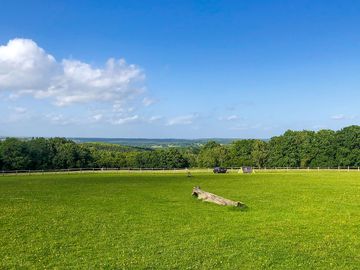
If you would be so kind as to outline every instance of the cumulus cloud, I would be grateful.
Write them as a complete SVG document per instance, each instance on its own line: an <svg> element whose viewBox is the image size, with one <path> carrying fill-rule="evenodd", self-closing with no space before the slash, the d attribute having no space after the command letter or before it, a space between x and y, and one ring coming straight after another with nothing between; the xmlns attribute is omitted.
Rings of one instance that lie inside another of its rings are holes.
<svg viewBox="0 0 360 270"><path fill-rule="evenodd" d="M23 39L15 39L9 41L7 45L3 46L0 46L0 89L5 90L27 92L32 92L38 90L45 90L51 83L48 81L53 79L53 74L56 74L58 66L54 57L46 53L42 48L38 47L36 43L31 40Z"/></svg>
<svg viewBox="0 0 360 270"><path fill-rule="evenodd" d="M116 60L112 58L108 60L104 66L99 68L77 60L69 59L65 59L58 61L51 55L37 45L34 41L27 39L12 39L6 45L0 46L0 91L9 91L12 97L15 97L27 94L37 98L50 98L57 106L64 106L76 103L101 102L110 102L116 104L121 104L138 96L145 92L141 82L144 80L145 76L141 69L135 65L129 64L123 59Z"/></svg>

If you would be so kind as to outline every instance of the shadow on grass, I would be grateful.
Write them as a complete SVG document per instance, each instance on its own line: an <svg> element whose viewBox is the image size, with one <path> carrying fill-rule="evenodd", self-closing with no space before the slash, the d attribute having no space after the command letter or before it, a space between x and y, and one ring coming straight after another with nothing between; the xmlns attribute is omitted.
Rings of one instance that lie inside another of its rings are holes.
<svg viewBox="0 0 360 270"><path fill-rule="evenodd" d="M246 205L244 205L240 207L230 206L227 207L229 211L242 212L246 212L250 211L250 208Z"/></svg>

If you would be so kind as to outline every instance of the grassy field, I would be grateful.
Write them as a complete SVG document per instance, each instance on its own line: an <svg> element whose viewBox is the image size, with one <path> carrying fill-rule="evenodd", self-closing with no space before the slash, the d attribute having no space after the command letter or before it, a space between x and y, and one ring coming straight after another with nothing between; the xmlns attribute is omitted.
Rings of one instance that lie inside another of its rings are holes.
<svg viewBox="0 0 360 270"><path fill-rule="evenodd" d="M220 175L197 173L190 179L184 173L166 174L139 173L135 174L122 173L38 175L28 176L0 176L0 268L62 268L191 269L360 269L360 172L284 172L280 173L259 173L251 175L234 174ZM228 198L245 202L250 207L245 211L201 202L190 196L194 185L200 185L203 189Z"/></svg>

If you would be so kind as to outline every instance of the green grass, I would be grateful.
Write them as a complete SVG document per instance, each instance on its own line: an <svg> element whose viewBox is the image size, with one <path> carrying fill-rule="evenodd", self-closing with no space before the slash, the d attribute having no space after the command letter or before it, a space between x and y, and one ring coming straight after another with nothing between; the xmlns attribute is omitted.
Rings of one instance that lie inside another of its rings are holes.
<svg viewBox="0 0 360 270"><path fill-rule="evenodd" d="M180 173L71 174L20 176L10 176L0 177L0 268L56 268L179 269L358 269L360 265L360 172L285 172L281 173L259 173L251 175L234 174L220 175L197 173L191 179ZM250 207L245 211L237 211L232 208L201 202L191 196L191 189L198 184L205 190L228 198L245 202Z"/></svg>

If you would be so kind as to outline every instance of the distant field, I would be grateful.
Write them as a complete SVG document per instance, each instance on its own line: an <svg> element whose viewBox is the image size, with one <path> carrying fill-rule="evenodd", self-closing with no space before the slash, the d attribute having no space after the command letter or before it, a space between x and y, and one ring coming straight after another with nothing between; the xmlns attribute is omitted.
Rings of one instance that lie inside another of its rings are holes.
<svg viewBox="0 0 360 270"><path fill-rule="evenodd" d="M321 172L295 172L215 175L208 173L194 173L192 178L185 177L185 173L127 173L71 174L20 176L5 176L0 178L0 268L71 268L183 269L358 269L360 264L360 172ZM191 197L191 190L194 185L200 185L203 189L231 199L243 201L249 206L248 211L240 211L230 208L201 202Z"/></svg>

